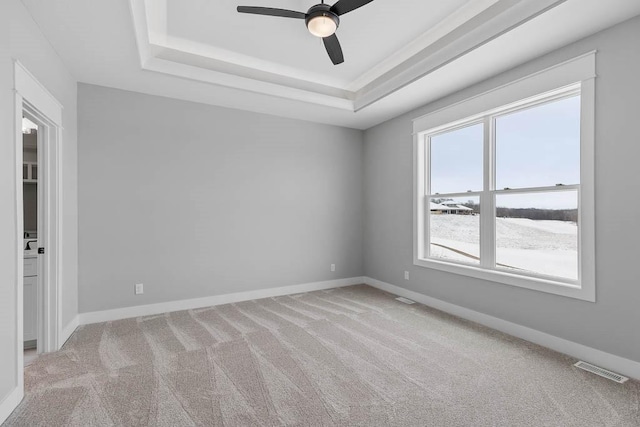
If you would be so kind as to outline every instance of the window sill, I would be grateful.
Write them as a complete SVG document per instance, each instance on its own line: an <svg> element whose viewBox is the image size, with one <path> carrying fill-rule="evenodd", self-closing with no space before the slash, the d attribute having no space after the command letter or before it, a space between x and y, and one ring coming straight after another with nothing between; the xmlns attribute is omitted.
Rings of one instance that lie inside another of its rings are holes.
<svg viewBox="0 0 640 427"><path fill-rule="evenodd" d="M590 302L595 302L595 290L594 286L580 286L569 283L540 278L524 276L496 270L490 270L470 265L460 264L432 259L424 259L416 258L413 265L434 269L451 273L518 287L582 300Z"/></svg>

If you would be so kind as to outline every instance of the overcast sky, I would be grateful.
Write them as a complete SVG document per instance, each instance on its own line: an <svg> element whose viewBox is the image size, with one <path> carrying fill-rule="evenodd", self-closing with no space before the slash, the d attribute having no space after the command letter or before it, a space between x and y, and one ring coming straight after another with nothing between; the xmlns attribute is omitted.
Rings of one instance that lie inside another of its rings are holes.
<svg viewBox="0 0 640 427"><path fill-rule="evenodd" d="M496 118L496 188L519 188L579 184L580 122L580 97L576 96ZM434 137L431 143L431 192L440 194L482 190L483 146L483 124L478 124ZM557 193L540 193L528 195L499 196L497 206L526 208L530 207L560 209L577 207L577 192Z"/></svg>

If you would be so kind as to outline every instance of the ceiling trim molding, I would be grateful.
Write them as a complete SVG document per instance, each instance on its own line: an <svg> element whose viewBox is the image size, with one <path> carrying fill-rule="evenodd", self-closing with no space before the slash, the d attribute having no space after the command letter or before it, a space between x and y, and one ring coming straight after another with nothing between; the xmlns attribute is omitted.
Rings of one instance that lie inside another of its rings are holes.
<svg viewBox="0 0 640 427"><path fill-rule="evenodd" d="M356 112L452 62L504 34L524 24L530 20L558 6L568 0L536 0L536 2L522 2L515 0L503 0L496 3L450 33L431 44L397 67L386 75L380 77L356 93L355 106Z"/></svg>
<svg viewBox="0 0 640 427"><path fill-rule="evenodd" d="M482 12L500 1L501 0L474 0L464 5L444 20L431 29L427 31L413 41L366 72L349 84L346 89L350 91L357 92L419 53L427 47L457 28L461 26Z"/></svg>
<svg viewBox="0 0 640 427"><path fill-rule="evenodd" d="M163 73L190 80L210 83L216 85L228 87L292 100L321 105L342 110L353 111L355 103L351 100L276 84L211 70L166 60L155 57L148 60L143 68L148 71Z"/></svg>
<svg viewBox="0 0 640 427"><path fill-rule="evenodd" d="M332 76L312 72L262 59L206 44L193 41L170 35L167 35L161 38L157 36L156 40L162 39L162 42L158 41L153 43L160 47L207 58L226 64L226 68L236 68L240 69L244 68L253 69L256 74L262 73L267 74L275 74L295 80L303 80L315 84L333 87L342 91L347 91L346 86L343 81Z"/></svg>
<svg viewBox="0 0 640 427"><path fill-rule="evenodd" d="M191 80L318 105L335 109L356 112L379 101L408 85L428 75L535 17L565 2L567 0L471 0L414 41L366 72L348 84L321 75L177 37L168 34L167 17L167 0L129 0L141 68L148 71L161 73Z"/></svg>
<svg viewBox="0 0 640 427"><path fill-rule="evenodd" d="M294 76L284 75L276 71L272 72L262 72L250 67L238 66L206 56L182 50L165 48L161 46L156 46L158 52L156 58L219 72L280 85L345 99L354 100L355 93L346 91L335 86L300 79Z"/></svg>
<svg viewBox="0 0 640 427"><path fill-rule="evenodd" d="M148 59L152 57L149 38L149 31L147 26L146 9L144 1L129 0L130 11L133 21L136 44L141 67L143 68Z"/></svg>

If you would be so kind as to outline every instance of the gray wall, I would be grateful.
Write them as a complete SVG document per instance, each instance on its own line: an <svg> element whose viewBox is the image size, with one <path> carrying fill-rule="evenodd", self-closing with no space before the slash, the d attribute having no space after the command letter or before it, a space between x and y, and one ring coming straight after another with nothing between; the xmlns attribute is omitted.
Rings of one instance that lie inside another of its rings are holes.
<svg viewBox="0 0 640 427"><path fill-rule="evenodd" d="M506 73L380 125L365 132L365 250L365 275L446 301L640 362L640 283L637 270L640 237L637 163L640 158L640 134L638 124L640 117L640 18L635 18ZM412 119L422 115L577 55L597 48L596 127L596 209L597 303L591 303L466 277L415 266L412 261ZM403 270L410 270L411 281L404 281Z"/></svg>
<svg viewBox="0 0 640 427"><path fill-rule="evenodd" d="M228 109L82 84L79 88L79 232L80 261L79 312L86 312L357 276L362 276L362 148L362 132L348 129ZM138 296L133 295L134 283L145 283L145 294ZM337 264L337 272L330 272L330 263Z"/></svg>
<svg viewBox="0 0 640 427"><path fill-rule="evenodd" d="M16 215L16 183L14 116L14 59L19 60L54 96L63 106L63 147L60 161L64 171L61 184L63 197L62 209L62 258L61 281L62 327L66 326L77 316L77 172L76 103L77 99L76 82L40 31L20 0L1 0L0 5L0 403L17 385L16 379L23 373L17 371L16 300L17 280L16 273L18 238Z"/></svg>

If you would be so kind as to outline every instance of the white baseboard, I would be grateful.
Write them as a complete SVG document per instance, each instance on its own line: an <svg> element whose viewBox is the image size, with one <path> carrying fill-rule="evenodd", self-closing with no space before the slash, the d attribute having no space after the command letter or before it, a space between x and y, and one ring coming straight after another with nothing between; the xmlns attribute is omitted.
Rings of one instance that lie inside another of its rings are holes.
<svg viewBox="0 0 640 427"><path fill-rule="evenodd" d="M335 288L365 283L362 276L342 279L309 283L250 291L168 302L84 313L79 313L79 324L81 325L164 313L212 306L257 299Z"/></svg>
<svg viewBox="0 0 640 427"><path fill-rule="evenodd" d="M23 389L17 387L9 393L0 403L0 426L6 420L20 403L24 397L24 393Z"/></svg>
<svg viewBox="0 0 640 427"><path fill-rule="evenodd" d="M62 329L58 344L59 344L60 349L72 334L79 325L79 315L77 315Z"/></svg>
<svg viewBox="0 0 640 427"><path fill-rule="evenodd" d="M63 337L66 341L78 324L81 325L163 313L168 312L206 307L250 300L354 285L363 283L388 292L411 299L420 303L508 334L534 343L636 379L640 379L640 362L634 361L517 324L453 304L368 277L355 277L343 279L310 283L199 298L101 311L82 313L64 328Z"/></svg>
<svg viewBox="0 0 640 427"><path fill-rule="evenodd" d="M368 277L364 277L364 283L387 292L407 298L450 314L472 321L502 332L551 349L570 356L602 367L635 379L640 379L640 362L635 361L618 356L561 338L536 330L485 314L434 298L384 282Z"/></svg>

